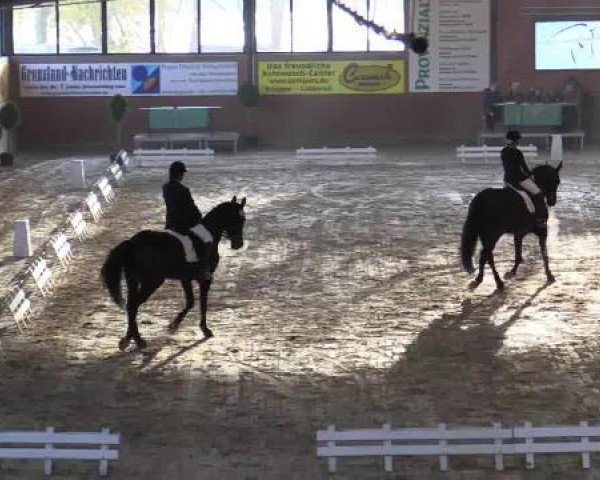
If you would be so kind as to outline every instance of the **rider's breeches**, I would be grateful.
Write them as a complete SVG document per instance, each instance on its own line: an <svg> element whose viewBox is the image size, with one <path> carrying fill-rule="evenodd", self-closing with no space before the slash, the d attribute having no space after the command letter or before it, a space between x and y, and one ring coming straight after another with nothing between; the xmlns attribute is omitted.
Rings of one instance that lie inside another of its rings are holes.
<svg viewBox="0 0 600 480"><path fill-rule="evenodd" d="M519 183L520 187L533 195L538 195L542 193L538 186L535 183L532 179L528 178Z"/></svg>

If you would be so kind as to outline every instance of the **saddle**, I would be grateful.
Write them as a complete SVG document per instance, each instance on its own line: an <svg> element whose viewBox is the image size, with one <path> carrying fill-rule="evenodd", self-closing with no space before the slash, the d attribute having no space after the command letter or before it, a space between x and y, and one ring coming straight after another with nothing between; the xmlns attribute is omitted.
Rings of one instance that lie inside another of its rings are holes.
<svg viewBox="0 0 600 480"><path fill-rule="evenodd" d="M524 190L518 189L512 185L506 183L504 187L512 190L521 196L524 202L529 213L534 214L535 212L535 206L531 197L529 193Z"/></svg>
<svg viewBox="0 0 600 480"><path fill-rule="evenodd" d="M183 235L177 232L167 229L163 230L179 240L184 248L185 260L188 263L195 263L199 261L197 254L193 246L191 238L187 235ZM199 224L191 229L202 241L205 244L212 243L214 240L212 235L203 224Z"/></svg>

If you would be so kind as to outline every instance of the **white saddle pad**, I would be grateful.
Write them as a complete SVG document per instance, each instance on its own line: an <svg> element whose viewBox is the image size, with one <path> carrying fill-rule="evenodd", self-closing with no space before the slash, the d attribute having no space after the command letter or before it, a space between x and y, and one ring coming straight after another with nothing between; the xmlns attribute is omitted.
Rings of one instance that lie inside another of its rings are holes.
<svg viewBox="0 0 600 480"><path fill-rule="evenodd" d="M183 235L169 229L165 229L164 231L176 237L181 243L184 249L186 263L194 263L199 261L191 239L188 235ZM199 224L191 229L197 234L204 243L213 243L213 235L201 224Z"/></svg>
<svg viewBox="0 0 600 480"><path fill-rule="evenodd" d="M535 207L531 198L527 193L522 190L517 189L511 185L507 184L506 183L507 186L520 195L523 199L526 205L526 207L531 214L535 213Z"/></svg>

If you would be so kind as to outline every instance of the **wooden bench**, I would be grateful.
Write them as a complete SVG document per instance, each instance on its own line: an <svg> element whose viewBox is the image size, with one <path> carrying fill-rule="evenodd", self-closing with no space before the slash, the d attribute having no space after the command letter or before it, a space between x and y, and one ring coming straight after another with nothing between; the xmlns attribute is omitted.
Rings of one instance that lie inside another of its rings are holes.
<svg viewBox="0 0 600 480"><path fill-rule="evenodd" d="M445 424L441 424L436 428L415 428L391 429L390 425L385 425L380 429L337 430L332 425L326 430L317 431L317 456L327 458L329 471L336 472L338 457L383 457L385 471L393 471L393 456L434 456L439 458L440 470L447 471L449 467L449 456L480 455L493 456L496 471L504 470L503 455L525 455L526 469L534 469L534 454L553 454L576 453L581 454L583 469L590 469L590 452L600 452L600 426L588 426L587 422L580 422L579 426L541 427L532 427L531 423L526 423L524 427L507 428L495 423L493 427L471 428L447 428Z"/></svg>
<svg viewBox="0 0 600 480"><path fill-rule="evenodd" d="M0 459L44 460L44 475L51 475L53 471L53 460L86 460L99 461L99 475L105 477L108 472L108 460L118 460L119 456L120 434L111 433L107 427L100 432L55 432L54 428L50 427L43 431L0 431Z"/></svg>
<svg viewBox="0 0 600 480"><path fill-rule="evenodd" d="M492 158L499 159L501 155L501 152L504 147L498 146L490 146L486 145L478 146L469 146L461 145L456 148L456 155L464 164L467 158L483 158L486 164L488 158ZM523 154L525 158L536 158L538 155L538 150L536 145L527 145L518 147Z"/></svg>
<svg viewBox="0 0 600 480"><path fill-rule="evenodd" d="M521 137L525 139L543 139L546 143L546 148L550 150L552 135L560 135L564 138L575 138L579 141L580 150L583 150L583 144L585 136L585 131L572 131L570 132L521 132ZM483 145L486 140L495 139L501 141L505 140L506 132L482 132L480 136L480 144Z"/></svg>

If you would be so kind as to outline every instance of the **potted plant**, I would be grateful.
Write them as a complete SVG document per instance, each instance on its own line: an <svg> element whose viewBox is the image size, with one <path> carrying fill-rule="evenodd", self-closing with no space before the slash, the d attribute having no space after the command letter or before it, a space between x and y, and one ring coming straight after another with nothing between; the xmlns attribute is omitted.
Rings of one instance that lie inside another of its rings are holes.
<svg viewBox="0 0 600 480"><path fill-rule="evenodd" d="M111 119L115 122L117 129L117 151L121 149L122 137L122 120L124 119L127 109L127 102L125 98L120 94L116 94L110 99L109 106L109 110Z"/></svg>
<svg viewBox="0 0 600 480"><path fill-rule="evenodd" d="M11 130L18 126L20 123L20 110L17 104L7 100L0 108L0 127L6 131L7 138L6 147L6 152L0 153L0 166L13 166L14 156L12 152L11 137Z"/></svg>
<svg viewBox="0 0 600 480"><path fill-rule="evenodd" d="M249 145L256 146L258 143L258 139L257 135L251 135L251 126L252 122L251 117L251 109L257 106L259 101L260 95L257 86L253 84L250 80L248 80L239 86L238 91L238 97L241 103L245 107L246 113L245 132L246 144Z"/></svg>

